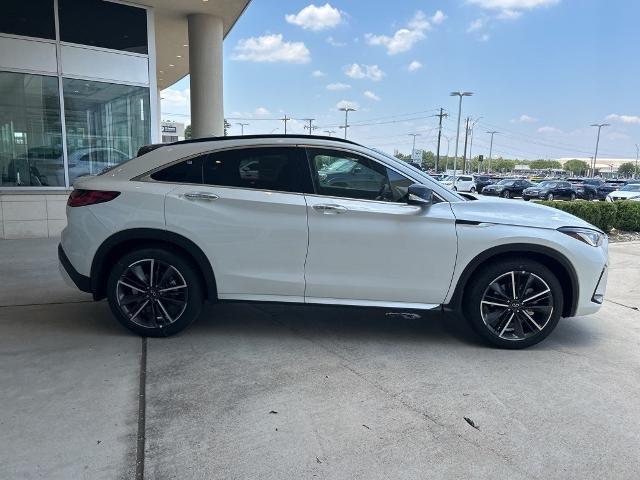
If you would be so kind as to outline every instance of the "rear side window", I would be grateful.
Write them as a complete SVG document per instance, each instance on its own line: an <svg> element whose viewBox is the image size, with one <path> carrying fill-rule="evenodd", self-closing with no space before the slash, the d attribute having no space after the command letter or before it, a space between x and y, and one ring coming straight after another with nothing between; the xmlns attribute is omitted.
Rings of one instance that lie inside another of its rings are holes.
<svg viewBox="0 0 640 480"><path fill-rule="evenodd" d="M203 161L209 156L207 155L191 158L170 166L151 174L151 178L158 181L174 183L185 183L202 184L202 167Z"/></svg>
<svg viewBox="0 0 640 480"><path fill-rule="evenodd" d="M311 178L304 153L301 149L293 147L260 147L256 148L237 149L212 153L203 161L203 183L210 185L300 193L307 193L311 191Z"/></svg>

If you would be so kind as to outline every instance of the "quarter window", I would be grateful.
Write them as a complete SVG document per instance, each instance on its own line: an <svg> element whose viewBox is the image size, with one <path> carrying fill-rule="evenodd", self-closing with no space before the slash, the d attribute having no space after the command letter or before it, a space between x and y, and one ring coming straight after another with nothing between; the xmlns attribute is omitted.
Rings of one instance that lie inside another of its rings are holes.
<svg viewBox="0 0 640 480"><path fill-rule="evenodd" d="M151 178L158 181L174 183L185 183L202 184L202 167L204 160L209 156L207 155L191 158L178 163L151 174Z"/></svg>
<svg viewBox="0 0 640 480"><path fill-rule="evenodd" d="M261 148L251 148L223 151L210 154L204 161L203 176L204 183L211 185L302 193L311 192L309 171L300 149L287 147L263 147Z"/></svg>
<svg viewBox="0 0 640 480"><path fill-rule="evenodd" d="M406 202L408 187L415 182L371 159L357 155L339 151L315 149L308 149L317 193L321 195L349 198L395 202Z"/></svg>

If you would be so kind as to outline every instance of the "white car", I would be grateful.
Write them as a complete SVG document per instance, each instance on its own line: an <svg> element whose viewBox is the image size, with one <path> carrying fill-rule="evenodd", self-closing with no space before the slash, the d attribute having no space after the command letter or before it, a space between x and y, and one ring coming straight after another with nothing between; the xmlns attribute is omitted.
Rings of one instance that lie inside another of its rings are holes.
<svg viewBox="0 0 640 480"><path fill-rule="evenodd" d="M522 348L539 342L553 330L560 318L595 313L602 304L607 278L607 236L595 227L558 209L500 199L469 201L403 162L348 141L325 137L277 136L227 137L186 141L159 147L98 176L77 179L67 207L68 224L62 233L59 255L62 275L98 300L106 297L116 319L133 331L145 336L164 336L179 332L199 316L204 301L278 302L379 307L391 313L433 310L461 312L483 339L499 347ZM343 176L340 183L318 174L329 165L346 160L357 163L358 175Z"/></svg>
<svg viewBox="0 0 640 480"><path fill-rule="evenodd" d="M455 191L475 193L477 189L475 182L473 177L469 175L457 175L454 182L454 176L449 176L442 180L441 179L441 184Z"/></svg>
<svg viewBox="0 0 640 480"><path fill-rule="evenodd" d="M617 190L612 192L607 195L606 200L610 202L624 200L629 200L640 201L640 183L630 183Z"/></svg>

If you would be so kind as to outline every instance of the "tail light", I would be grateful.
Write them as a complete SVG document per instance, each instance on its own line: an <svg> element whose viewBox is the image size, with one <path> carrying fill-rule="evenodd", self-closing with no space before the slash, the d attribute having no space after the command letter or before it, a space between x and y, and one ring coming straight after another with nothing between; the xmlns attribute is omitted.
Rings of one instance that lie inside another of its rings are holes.
<svg viewBox="0 0 640 480"><path fill-rule="evenodd" d="M68 200L67 205L71 207L77 207L90 205L107 202L112 200L119 196L120 192L113 191L85 190L79 189L71 192Z"/></svg>

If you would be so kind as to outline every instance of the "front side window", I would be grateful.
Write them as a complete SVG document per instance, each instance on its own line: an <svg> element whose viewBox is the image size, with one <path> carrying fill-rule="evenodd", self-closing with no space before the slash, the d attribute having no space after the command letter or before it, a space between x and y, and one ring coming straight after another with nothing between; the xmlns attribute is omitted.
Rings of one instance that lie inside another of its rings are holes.
<svg viewBox="0 0 640 480"><path fill-rule="evenodd" d="M203 183L210 185L301 193L305 193L311 190L309 173L302 150L291 147L259 147L253 148L237 149L211 153L204 162L203 171Z"/></svg>
<svg viewBox="0 0 640 480"><path fill-rule="evenodd" d="M151 174L151 178L158 181L174 183L184 183L201 184L203 183L202 174L202 166L204 161L208 158L208 154L188 159L172 165L161 170L155 172Z"/></svg>
<svg viewBox="0 0 640 480"><path fill-rule="evenodd" d="M398 202L406 202L408 187L415 182L371 159L354 154L339 151L319 149L308 149L316 191L320 195L358 199Z"/></svg>
<svg viewBox="0 0 640 480"><path fill-rule="evenodd" d="M0 186L33 187L65 186L61 122L58 82L56 77L6 72L0 72Z"/></svg>

